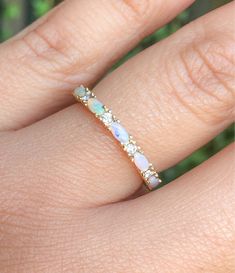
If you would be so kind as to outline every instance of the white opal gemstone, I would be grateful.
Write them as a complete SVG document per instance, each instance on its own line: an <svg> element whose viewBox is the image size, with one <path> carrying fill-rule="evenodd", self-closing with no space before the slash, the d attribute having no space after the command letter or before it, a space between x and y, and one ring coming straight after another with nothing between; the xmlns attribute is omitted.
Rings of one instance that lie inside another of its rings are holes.
<svg viewBox="0 0 235 273"><path fill-rule="evenodd" d="M141 171L146 171L149 167L149 163L146 157L141 153L138 152L134 154L134 162L137 168Z"/></svg>
<svg viewBox="0 0 235 273"><path fill-rule="evenodd" d="M128 143L126 146L126 150L129 155L134 155L137 150L137 146L136 145L132 143Z"/></svg>
<svg viewBox="0 0 235 273"><path fill-rule="evenodd" d="M81 86L80 86L74 90L74 94L79 97L81 98L85 96L86 92L85 87Z"/></svg>
<svg viewBox="0 0 235 273"><path fill-rule="evenodd" d="M160 179L156 176L151 176L148 180L149 183L152 188L154 188L158 186L160 182Z"/></svg>
<svg viewBox="0 0 235 273"><path fill-rule="evenodd" d="M123 126L117 122L113 122L111 125L111 130L115 138L119 141L124 144L128 143L129 139L129 135Z"/></svg>
<svg viewBox="0 0 235 273"><path fill-rule="evenodd" d="M100 101L94 98L90 98L88 101L88 107L90 110L92 112L98 115L102 115L105 111L104 106Z"/></svg>

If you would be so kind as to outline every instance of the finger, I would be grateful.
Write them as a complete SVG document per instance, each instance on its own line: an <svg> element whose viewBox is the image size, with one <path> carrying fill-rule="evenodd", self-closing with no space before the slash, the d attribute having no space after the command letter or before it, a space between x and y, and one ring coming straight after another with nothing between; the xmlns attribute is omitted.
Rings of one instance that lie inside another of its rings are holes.
<svg viewBox="0 0 235 273"><path fill-rule="evenodd" d="M202 267L204 272L222 273L235 271L235 251L234 247L235 229L235 191L234 168L231 162L235 162L234 145L227 148L200 166L160 190L131 201L113 205L109 212L106 206L100 213L100 224L96 224L96 232L101 235L96 237L96 255L85 254L80 251L80 256L86 255L84 259L80 260L78 267L82 268L88 259L90 263L86 268L88 273L93 271L95 260L101 263L103 272L124 272L128 264L128 272L144 272L148 273L163 272L201 272ZM109 250L109 255L104 255L104 251L101 246L109 246L110 238L112 243ZM87 240L87 249L92 242Z"/></svg>
<svg viewBox="0 0 235 273"><path fill-rule="evenodd" d="M106 105L110 107L126 128L132 134L159 171L171 166L191 153L229 125L232 121L233 98L232 94L233 74L234 66L231 60L231 55L234 50L234 42L230 37L233 27L232 21L233 13L230 4L212 13L192 24L159 45L151 48L125 65L104 80L94 90ZM12 140L13 148L7 148L5 154L10 156L14 153L16 160L9 160L9 166L5 166L6 171L13 164L18 168L25 181L32 181L30 174L20 166L27 164L34 175L36 185L40 177L40 186L44 188L48 187L47 179L43 182L42 175L50 178L50 188L56 189L53 195L60 188L69 192L68 199L88 205L100 204L117 201L130 195L135 192L142 182L133 165L117 144L108 131L81 105L76 105L64 110L45 120L16 133ZM24 161L18 162L21 152L25 157ZM219 23L215 28L214 24L216 19ZM180 58L183 51L184 61Z"/></svg>
<svg viewBox="0 0 235 273"><path fill-rule="evenodd" d="M0 46L0 71L1 75L0 86L1 90L0 129L14 129L25 126L54 112L72 102L70 92L74 87L82 82L91 86L115 60L133 47L138 41L158 27L166 22L193 1L189 0L183 0L176 2L172 0L145 1L117 1L69 0L64 2L55 10L20 35Z"/></svg>
<svg viewBox="0 0 235 273"><path fill-rule="evenodd" d="M97 273L106 272L118 273L123 272L153 273L160 272L172 272L176 273L189 272L197 272L229 273L234 272L235 266L234 262L235 254L234 244L235 226L235 197L234 172L232 164L227 163L234 161L234 148L230 147L208 161L164 188L134 200L85 210L72 210L65 206L59 206L51 199L49 203L44 203L41 193L35 196L31 195L30 203L20 209L13 205L20 197L19 193L10 198L5 196L2 200L9 198L7 206L4 202L4 210L8 217L3 218L1 228L2 236L0 252L0 264L1 272L32 272L32 267L35 272L58 272L65 270L69 272Z"/></svg>

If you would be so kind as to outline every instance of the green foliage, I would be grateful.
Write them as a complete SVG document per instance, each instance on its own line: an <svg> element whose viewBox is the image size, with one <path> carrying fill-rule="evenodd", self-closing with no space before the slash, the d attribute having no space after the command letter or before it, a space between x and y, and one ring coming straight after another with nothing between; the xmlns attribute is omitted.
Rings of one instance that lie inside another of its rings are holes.
<svg viewBox="0 0 235 273"><path fill-rule="evenodd" d="M161 175L165 184L169 182L200 164L204 161L218 152L226 146L234 141L234 125L232 125L216 137L210 142L206 145L200 149L194 152L192 155L185 159L175 166L163 172L162 173Z"/></svg>
<svg viewBox="0 0 235 273"><path fill-rule="evenodd" d="M17 3L11 3L7 5L5 9L4 16L6 20L11 20L17 18L19 18L21 14L21 6Z"/></svg>
<svg viewBox="0 0 235 273"><path fill-rule="evenodd" d="M15 31L19 31L15 27L25 16L23 12L23 9L27 10L26 19L27 17L25 24L29 24L33 20L41 16L51 9L59 1L53 0L32 0L30 1L26 0L20 2L16 0L14 1L0 0L0 40L2 41L13 35ZM208 0L201 1L197 0L192 7L183 12L171 22L143 40L140 44L114 65L112 69L115 69L127 60L146 48L154 44L170 35L187 23L212 9L231 1L229 0L216 0L212 1ZM162 173L163 178L166 183L172 180L201 163L230 143L234 141L234 126L231 126L215 138L209 143L175 166L167 170ZM16 22L16 24L12 24L12 22Z"/></svg>
<svg viewBox="0 0 235 273"><path fill-rule="evenodd" d="M36 0L32 1L33 11L34 9L34 15L37 17L39 17L43 15L47 12L55 5L55 1L53 0L47 1L49 0Z"/></svg>

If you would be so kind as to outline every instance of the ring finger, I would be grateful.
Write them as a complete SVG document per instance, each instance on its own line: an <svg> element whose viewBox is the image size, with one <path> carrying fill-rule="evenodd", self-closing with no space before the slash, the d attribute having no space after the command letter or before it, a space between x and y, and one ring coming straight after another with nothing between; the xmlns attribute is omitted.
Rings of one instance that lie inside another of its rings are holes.
<svg viewBox="0 0 235 273"><path fill-rule="evenodd" d="M234 50L234 43L231 36L233 25L232 21L234 3L231 3L188 26L160 44L147 50L127 63L105 79L95 88L95 92L106 105L111 107L113 111L135 138L159 170L169 167L188 155L222 130L232 122L232 110L234 105L233 92L234 65L231 61ZM33 192L47 188L54 189L54 197L57 201L60 194L66 192L64 199L75 204L91 205L117 201L130 195L140 186L141 180L124 154L105 130L80 104L68 108L40 122L18 132L15 136L24 150L25 160L32 159L27 164L32 167L33 175L21 169L23 162L15 164L16 168L20 168L25 181L32 181L30 175L36 177L37 187L32 187ZM12 150L8 149L5 154L11 154ZM213 24L217 19L217 26ZM38 180L42 181L38 187ZM14 136L11 141L15 142ZM19 153L23 152L18 148ZM48 177L50 182L48 186Z"/></svg>

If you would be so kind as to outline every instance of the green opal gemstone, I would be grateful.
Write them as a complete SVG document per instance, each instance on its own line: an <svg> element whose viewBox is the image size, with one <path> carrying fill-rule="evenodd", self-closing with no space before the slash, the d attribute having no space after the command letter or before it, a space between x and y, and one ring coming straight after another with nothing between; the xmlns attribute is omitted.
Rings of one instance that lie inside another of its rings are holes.
<svg viewBox="0 0 235 273"><path fill-rule="evenodd" d="M85 96L86 92L85 88L83 86L79 86L81 87L76 88L74 92L76 96L80 97L80 98L84 96Z"/></svg>
<svg viewBox="0 0 235 273"><path fill-rule="evenodd" d="M88 107L90 110L92 112L98 115L102 115L105 111L104 106L100 101L94 98L90 98L88 101Z"/></svg>

